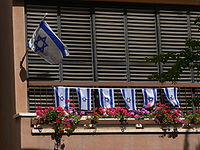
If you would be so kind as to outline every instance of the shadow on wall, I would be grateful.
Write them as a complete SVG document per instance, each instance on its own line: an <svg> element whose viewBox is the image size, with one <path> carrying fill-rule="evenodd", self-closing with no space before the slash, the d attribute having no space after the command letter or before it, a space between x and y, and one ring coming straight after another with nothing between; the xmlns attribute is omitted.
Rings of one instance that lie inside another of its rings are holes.
<svg viewBox="0 0 200 150"><path fill-rule="evenodd" d="M196 150L200 150L200 143L196 146Z"/></svg>
<svg viewBox="0 0 200 150"><path fill-rule="evenodd" d="M184 150L190 150L189 147L190 143L189 145L188 135L190 134L185 134L184 145ZM196 145L196 149L194 150L200 150L200 141L198 141L198 145ZM185 132L189 132L189 128L188 130Z"/></svg>
<svg viewBox="0 0 200 150"><path fill-rule="evenodd" d="M188 138L188 134L185 134L184 145L184 150L189 150L189 143ZM188 132L190 130L188 129L186 132Z"/></svg>

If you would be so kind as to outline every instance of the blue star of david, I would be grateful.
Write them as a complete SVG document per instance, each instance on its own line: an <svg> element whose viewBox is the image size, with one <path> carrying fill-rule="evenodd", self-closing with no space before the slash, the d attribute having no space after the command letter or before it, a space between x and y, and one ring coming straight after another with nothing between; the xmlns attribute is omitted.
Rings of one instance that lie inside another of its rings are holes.
<svg viewBox="0 0 200 150"><path fill-rule="evenodd" d="M150 102L153 101L153 97L149 97L148 99Z"/></svg>
<svg viewBox="0 0 200 150"><path fill-rule="evenodd" d="M169 98L169 100L173 100L174 98L172 94Z"/></svg>
<svg viewBox="0 0 200 150"><path fill-rule="evenodd" d="M131 102L131 98L129 97L125 100L129 103Z"/></svg>
<svg viewBox="0 0 200 150"><path fill-rule="evenodd" d="M83 97L82 100L84 102L88 101L87 100L86 97Z"/></svg>
<svg viewBox="0 0 200 150"><path fill-rule="evenodd" d="M64 100L64 96L61 95L60 98L61 102L62 101Z"/></svg>
<svg viewBox="0 0 200 150"><path fill-rule="evenodd" d="M48 46L46 42L46 38L48 37L41 37L40 34L37 38L37 39L34 43L35 47L35 51L38 52L38 51L43 52L46 46L47 47Z"/></svg>
<svg viewBox="0 0 200 150"><path fill-rule="evenodd" d="M104 100L105 102L109 102L109 98L105 97Z"/></svg>

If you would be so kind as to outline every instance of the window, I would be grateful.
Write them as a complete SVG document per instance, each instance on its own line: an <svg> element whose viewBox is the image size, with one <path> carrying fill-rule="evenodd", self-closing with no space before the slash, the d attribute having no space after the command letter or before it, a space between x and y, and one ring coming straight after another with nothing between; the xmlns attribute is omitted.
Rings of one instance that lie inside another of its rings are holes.
<svg viewBox="0 0 200 150"><path fill-rule="evenodd" d="M65 58L62 65L50 65L37 55L30 51L28 55L28 71L29 81L49 81L104 82L110 81L113 82L146 82L148 85L148 76L157 72L164 72L169 69L173 62L164 65L160 64L158 65L146 63L144 57L154 56L161 52L178 51L184 47L185 40L189 38L198 38L199 34L193 24L194 20L200 13L195 10L189 10L185 9L181 10L174 7L168 8L146 6L142 7L130 6L122 6L104 5L87 5L73 4L72 6L66 5L50 5L46 4L42 5L32 4L28 3L26 7L27 25L27 41L31 36L46 12L48 13L46 20L55 33L59 36L69 49L70 56ZM34 110L36 105L53 105L54 101L52 87L29 86L29 101L30 111ZM194 91L190 88L180 88L179 93L179 97L182 106L186 107L186 97L190 100ZM195 82L196 72L192 70L183 72L181 82ZM138 105L142 106L143 101L141 91L137 91ZM71 94L78 108L77 92L73 89ZM118 101L118 105L123 105L119 91L115 91ZM160 97L162 100L162 92L160 92Z"/></svg>

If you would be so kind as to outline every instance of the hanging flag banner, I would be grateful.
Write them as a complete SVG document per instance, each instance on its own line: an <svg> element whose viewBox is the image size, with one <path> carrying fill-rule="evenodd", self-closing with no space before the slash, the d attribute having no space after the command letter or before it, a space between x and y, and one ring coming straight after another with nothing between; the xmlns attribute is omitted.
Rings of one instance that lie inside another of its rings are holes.
<svg viewBox="0 0 200 150"><path fill-rule="evenodd" d="M135 95L135 89L128 88L124 88L122 89L121 90L122 96L124 100L126 107L130 110L136 110L136 106Z"/></svg>
<svg viewBox="0 0 200 150"><path fill-rule="evenodd" d="M157 89L153 88L152 89L146 88L142 89L142 90L144 98L144 107L148 108L149 107L153 107L154 106L156 101L157 101Z"/></svg>
<svg viewBox="0 0 200 150"><path fill-rule="evenodd" d="M174 106L179 106L180 108L180 104L178 99L177 98L177 88L173 87L168 87L170 88L164 88L164 92L169 102Z"/></svg>
<svg viewBox="0 0 200 150"><path fill-rule="evenodd" d="M56 107L60 106L64 108L69 108L69 103L65 100L69 100L70 96L70 89L73 88L77 90L77 92L79 100L79 106L81 110L91 110L92 104L91 105L92 99L91 90L94 89L98 89L100 106L102 107L109 108L113 108L115 107L114 98L114 88L86 88L70 87L66 87L61 86L57 87L54 87L55 99L55 103ZM136 88L118 88L121 92L122 93L122 97L125 103L125 106L130 110L136 110L136 98L135 94L136 92ZM157 89L155 88L143 88L142 91L144 99L144 107L148 108L149 107L153 107L155 104L157 100ZM167 99L174 106L180 106L179 100L177 98L177 88L175 87L171 87L167 88L160 88L163 89Z"/></svg>
<svg viewBox="0 0 200 150"><path fill-rule="evenodd" d="M80 109L83 110L91 110L91 89L89 88L77 88L78 95L79 99Z"/></svg>
<svg viewBox="0 0 200 150"><path fill-rule="evenodd" d="M113 108L115 107L114 100L114 90L109 88L100 88L99 91L99 98L101 107L109 108Z"/></svg>
<svg viewBox="0 0 200 150"><path fill-rule="evenodd" d="M65 101L69 99L69 97L70 89L66 87L54 87L55 99L55 105L56 107L61 106L63 108L69 108L69 103L68 103Z"/></svg>
<svg viewBox="0 0 200 150"><path fill-rule="evenodd" d="M68 56L69 54L65 45L64 44L53 31L46 22L42 20L39 25L38 27L33 34L32 38L30 40L27 45L28 48L32 50L39 55L49 63L52 64L58 64L62 62L63 57Z"/></svg>

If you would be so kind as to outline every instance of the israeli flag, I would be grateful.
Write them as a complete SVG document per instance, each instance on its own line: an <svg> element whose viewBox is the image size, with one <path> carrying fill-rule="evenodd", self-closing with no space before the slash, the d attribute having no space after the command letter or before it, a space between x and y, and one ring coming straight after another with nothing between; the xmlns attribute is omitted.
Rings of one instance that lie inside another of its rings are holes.
<svg viewBox="0 0 200 150"><path fill-rule="evenodd" d="M174 106L179 106L180 108L180 104L178 99L177 98L177 88L173 87L168 87L170 88L164 88L164 92L169 102Z"/></svg>
<svg viewBox="0 0 200 150"><path fill-rule="evenodd" d="M77 88L78 95L80 104L80 109L83 110L91 110L91 89L89 88Z"/></svg>
<svg viewBox="0 0 200 150"><path fill-rule="evenodd" d="M130 110L136 110L136 106L135 95L135 89L127 88L123 89L125 88L121 89L122 96L124 100L126 107Z"/></svg>
<svg viewBox="0 0 200 150"><path fill-rule="evenodd" d="M149 107L153 107L154 106L156 101L157 101L157 89L153 88L152 89L148 88L146 88L142 89L142 90L144 98L144 107L148 108Z"/></svg>
<svg viewBox="0 0 200 150"><path fill-rule="evenodd" d="M69 54L66 47L63 43L52 30L49 26L45 21L41 21L40 24L33 34L32 38L30 40L27 45L28 48L32 50L39 55L49 63L52 64L58 64L62 62L63 57L68 56Z"/></svg>
<svg viewBox="0 0 200 150"><path fill-rule="evenodd" d="M113 89L105 88L100 88L99 91L99 98L101 107L109 108L113 108L115 107L114 100L114 91Z"/></svg>
<svg viewBox="0 0 200 150"><path fill-rule="evenodd" d="M56 107L61 106L63 108L69 108L69 103L68 103L65 101L69 99L69 97L70 89L66 87L54 87L55 99L55 105Z"/></svg>

